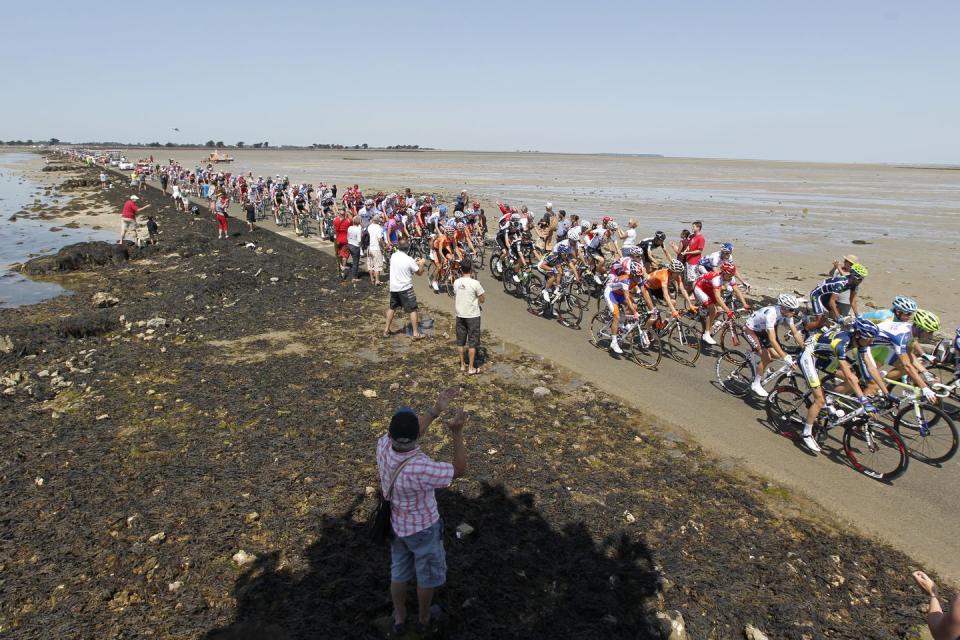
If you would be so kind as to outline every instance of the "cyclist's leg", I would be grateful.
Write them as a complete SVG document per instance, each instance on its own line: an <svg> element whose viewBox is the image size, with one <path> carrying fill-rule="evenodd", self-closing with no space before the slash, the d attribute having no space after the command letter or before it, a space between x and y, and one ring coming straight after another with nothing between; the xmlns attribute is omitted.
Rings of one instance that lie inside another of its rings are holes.
<svg viewBox="0 0 960 640"><path fill-rule="evenodd" d="M800 357L800 368L812 392L812 401L807 413L804 424L803 437L807 437L811 436L814 423L825 403L818 370L813 357L813 350L812 346L808 346L802 353Z"/></svg>

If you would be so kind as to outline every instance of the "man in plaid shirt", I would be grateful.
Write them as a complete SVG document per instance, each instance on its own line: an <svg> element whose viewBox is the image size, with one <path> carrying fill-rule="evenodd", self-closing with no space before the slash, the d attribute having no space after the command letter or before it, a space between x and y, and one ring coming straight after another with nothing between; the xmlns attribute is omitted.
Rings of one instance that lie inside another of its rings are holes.
<svg viewBox="0 0 960 640"><path fill-rule="evenodd" d="M416 576L420 628L426 631L431 621L431 604L435 590L446 582L446 560L442 540L443 524L438 511L434 490L449 486L453 479L464 475L466 468L466 455L462 432L467 416L461 408L446 423L454 448L452 464L433 460L419 448L419 442L431 423L442 413L457 394L455 387L441 392L433 408L425 414L419 416L409 407L400 408L392 417L388 432L379 439L377 446L377 460L382 493L392 501L391 522L395 535L391 542L391 595L394 607L394 631L398 636L405 632L407 583Z"/></svg>

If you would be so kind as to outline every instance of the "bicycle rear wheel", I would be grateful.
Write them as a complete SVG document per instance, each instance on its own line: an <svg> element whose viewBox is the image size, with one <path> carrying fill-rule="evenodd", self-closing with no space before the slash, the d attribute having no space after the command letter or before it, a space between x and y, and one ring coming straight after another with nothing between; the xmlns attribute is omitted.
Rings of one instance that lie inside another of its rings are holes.
<svg viewBox="0 0 960 640"><path fill-rule="evenodd" d="M537 278L531 277L528 282L527 285L528 290L526 299L529 310L539 313L545 303L542 297L543 287L543 282Z"/></svg>
<svg viewBox="0 0 960 640"><path fill-rule="evenodd" d="M871 420L866 420L857 424L846 426L843 437L844 450L853 467L862 474L880 481L889 481L899 476L906 470L909 459L906 446L894 429Z"/></svg>
<svg viewBox="0 0 960 640"><path fill-rule="evenodd" d="M893 428L901 437L913 457L927 463L938 464L947 461L956 453L958 446L958 435L954 422L941 408L925 403L916 404L910 403L898 412L893 423Z"/></svg>
<svg viewBox="0 0 960 640"><path fill-rule="evenodd" d="M667 335L665 348L671 358L680 363L693 367L701 355L701 332L698 325L680 320L673 323Z"/></svg>
<svg viewBox="0 0 960 640"><path fill-rule="evenodd" d="M656 370L662 359L663 351L662 340L655 330L638 328L628 334L625 340L624 350L635 363L649 370ZM638 331L644 331L648 345L644 346Z"/></svg>
<svg viewBox="0 0 960 640"><path fill-rule="evenodd" d="M739 397L744 395L749 391L754 375L754 367L745 354L737 350L729 349L720 354L716 362L716 378L721 387L727 392Z"/></svg>
<svg viewBox="0 0 960 640"><path fill-rule="evenodd" d="M495 279L500 280L502 279L504 270L501 257L499 253L493 253L489 261L489 267L491 274Z"/></svg>

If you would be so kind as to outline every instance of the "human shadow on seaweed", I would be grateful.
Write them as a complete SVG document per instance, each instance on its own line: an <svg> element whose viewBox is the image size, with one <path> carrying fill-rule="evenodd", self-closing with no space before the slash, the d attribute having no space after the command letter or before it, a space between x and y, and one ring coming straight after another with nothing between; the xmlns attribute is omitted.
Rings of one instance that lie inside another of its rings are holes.
<svg viewBox="0 0 960 640"><path fill-rule="evenodd" d="M660 638L655 613L649 606L659 591L658 576L651 553L642 539L622 533L597 545L582 521L555 529L538 510L531 495L509 496L502 486L485 485L476 499L451 492L440 492L440 513L446 518L445 539L449 569L448 584L439 591L436 600L450 616L437 637L462 638ZM278 567L279 552L265 554L235 582L236 618L230 626L208 632L206 640L296 640L310 638L384 638L392 608L388 597L389 551L370 542L363 522L371 507L360 495L346 513L321 519L318 539L306 551L310 569L298 575ZM476 530L463 540L454 536L454 527L461 522L467 522ZM415 589L409 589L408 616L416 616Z"/></svg>

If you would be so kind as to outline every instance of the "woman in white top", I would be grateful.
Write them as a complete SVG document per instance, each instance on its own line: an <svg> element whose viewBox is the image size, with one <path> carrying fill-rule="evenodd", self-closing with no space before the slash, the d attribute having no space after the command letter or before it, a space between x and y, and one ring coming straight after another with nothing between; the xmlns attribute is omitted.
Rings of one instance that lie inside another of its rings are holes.
<svg viewBox="0 0 960 640"><path fill-rule="evenodd" d="M359 216L354 216L352 220L352 225L348 228L347 235L347 247L351 255L352 264L351 266L352 276L354 281L359 280L359 268L361 253L361 241L362 233L361 220Z"/></svg>
<svg viewBox="0 0 960 640"><path fill-rule="evenodd" d="M629 219L626 231L621 230L619 233L621 239L623 240L621 249L624 249L635 246L637 241L637 234L636 229L638 222L634 219Z"/></svg>
<svg viewBox="0 0 960 640"><path fill-rule="evenodd" d="M377 286L381 285L380 276L384 268L384 258L382 247L383 228L381 223L383 219L382 215L378 214L373 217L371 224L366 228L369 235L369 245L367 249L367 266L372 283Z"/></svg>

